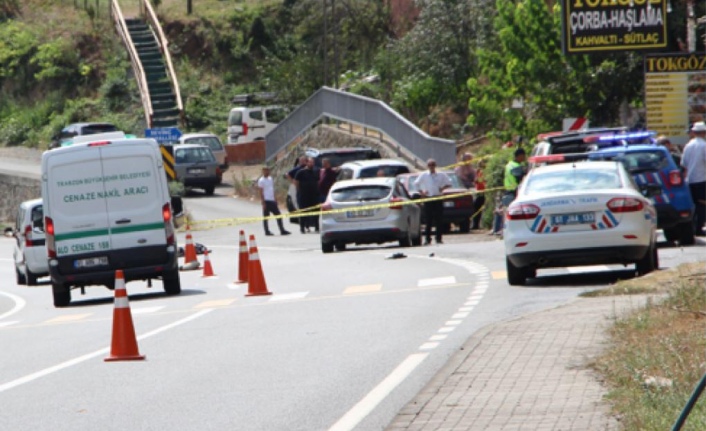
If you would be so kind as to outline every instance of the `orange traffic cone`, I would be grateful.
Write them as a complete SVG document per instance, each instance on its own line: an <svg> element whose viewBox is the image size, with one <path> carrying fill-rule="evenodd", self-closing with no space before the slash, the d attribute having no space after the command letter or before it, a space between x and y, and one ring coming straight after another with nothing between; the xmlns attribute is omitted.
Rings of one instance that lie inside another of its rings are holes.
<svg viewBox="0 0 706 431"><path fill-rule="evenodd" d="M248 280L248 269L249 263L248 246L246 240L245 234L243 230L240 231L239 246L238 273L238 278L236 283L246 283Z"/></svg>
<svg viewBox="0 0 706 431"><path fill-rule="evenodd" d="M197 258L196 252L189 226L187 223L186 228L186 242L184 254L184 262L181 268L183 270L193 270L199 268L200 264Z"/></svg>
<svg viewBox="0 0 706 431"><path fill-rule="evenodd" d="M249 255L248 278L248 293L244 296L250 296L271 295L267 288L259 257L259 255L254 235L250 235L249 239L250 243Z"/></svg>
<svg viewBox="0 0 706 431"><path fill-rule="evenodd" d="M103 360L107 361L138 360L144 360L145 356L139 354L130 308L122 270L117 270L115 277L115 294L114 309L112 331L112 338L110 355Z"/></svg>
<svg viewBox="0 0 706 431"><path fill-rule="evenodd" d="M204 268L202 277L208 277L215 276L209 257L208 250L204 248Z"/></svg>

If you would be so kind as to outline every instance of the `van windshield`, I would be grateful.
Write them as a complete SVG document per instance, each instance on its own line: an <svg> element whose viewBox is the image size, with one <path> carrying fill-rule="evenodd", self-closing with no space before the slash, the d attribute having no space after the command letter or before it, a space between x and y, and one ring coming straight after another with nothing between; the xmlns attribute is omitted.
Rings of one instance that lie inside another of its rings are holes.
<svg viewBox="0 0 706 431"><path fill-rule="evenodd" d="M242 124L242 111L236 110L234 110L230 112L228 122L228 126L241 126Z"/></svg>

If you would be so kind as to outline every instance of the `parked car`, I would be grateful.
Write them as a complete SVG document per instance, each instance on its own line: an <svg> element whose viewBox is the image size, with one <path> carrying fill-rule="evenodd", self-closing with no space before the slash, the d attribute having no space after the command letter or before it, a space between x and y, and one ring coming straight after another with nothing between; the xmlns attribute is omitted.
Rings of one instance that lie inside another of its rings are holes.
<svg viewBox="0 0 706 431"><path fill-rule="evenodd" d="M76 123L70 124L62 129L61 131L52 137L52 141L49 145L49 149L59 148L60 147L71 141L71 139L77 136L89 135L120 131L116 126L110 123L90 122L85 122L83 123Z"/></svg>
<svg viewBox="0 0 706 431"><path fill-rule="evenodd" d="M18 209L13 234L16 239L13 254L15 266L17 284L33 286L37 284L38 278L48 276L49 274L47 251L45 238L42 199L33 199L21 203Z"/></svg>
<svg viewBox="0 0 706 431"><path fill-rule="evenodd" d="M624 127L616 128L593 128L577 131L553 132L543 133L537 136L537 142L533 147L530 153L530 158L555 154L584 153L608 146L624 146L625 142L616 140L604 141L599 140L599 136L605 136L625 134L629 131ZM529 165L535 165L531 161Z"/></svg>
<svg viewBox="0 0 706 431"><path fill-rule="evenodd" d="M452 183L452 187L444 190L442 195L455 195L463 193L468 193L462 196L457 196L444 201L443 225L446 232L450 231L451 224L457 225L460 231L465 233L470 232L471 222L471 218L474 214L473 195L462 185L460 180L454 171L442 171L448 176ZM421 173L400 174L398 178L410 196L415 199L420 197L418 188L414 183ZM422 223L424 223L425 217L423 206L422 209Z"/></svg>
<svg viewBox="0 0 706 431"><path fill-rule="evenodd" d="M362 179L340 181L333 184L322 210L337 210L337 212L322 214L320 228L321 248L324 253L330 253L335 249L339 251L345 250L347 244L367 244L397 241L401 247L417 246L421 244L421 209L415 204L397 179L388 177L384 178L375 177ZM388 207L367 207L378 204L393 204Z"/></svg>
<svg viewBox="0 0 706 431"><path fill-rule="evenodd" d="M543 268L602 264L635 264L637 273L643 275L659 267L656 240L657 212L651 201L645 197L621 163L613 161L579 161L577 162L538 166L530 170L519 187L517 197L507 209L504 236L508 282L512 285L524 285L527 278L535 278L537 269ZM656 192L654 187L644 187L647 194Z"/></svg>
<svg viewBox="0 0 706 431"><path fill-rule="evenodd" d="M222 174L220 170L219 165L209 147L205 145L189 144L178 144L173 147L174 154L175 166L177 180L184 184L185 187L196 188L202 188L207 195L213 195L217 184L219 184Z"/></svg>
<svg viewBox="0 0 706 431"><path fill-rule="evenodd" d="M339 173L336 180L343 180L363 178L370 178L382 175L386 177L395 177L399 175L411 172L410 166L405 162L395 159L376 159L374 160L359 160L342 164L339 168Z"/></svg>
<svg viewBox="0 0 706 431"><path fill-rule="evenodd" d="M678 241L682 245L690 245L695 243L693 224L693 219L695 207L689 189L680 168L675 162L673 157L665 147L654 145L635 145L622 148L609 148L589 153L589 160L613 160L620 161L632 176L638 186L643 186L653 184L659 187L659 193L655 194L651 199L657 211L657 227L663 230L665 238L669 241Z"/></svg>
<svg viewBox="0 0 706 431"><path fill-rule="evenodd" d="M209 133L191 133L182 135L179 139L179 144L195 144L208 146L211 150L216 160L219 164L221 171L224 171L228 169L228 162L227 153L223 145L217 135Z"/></svg>

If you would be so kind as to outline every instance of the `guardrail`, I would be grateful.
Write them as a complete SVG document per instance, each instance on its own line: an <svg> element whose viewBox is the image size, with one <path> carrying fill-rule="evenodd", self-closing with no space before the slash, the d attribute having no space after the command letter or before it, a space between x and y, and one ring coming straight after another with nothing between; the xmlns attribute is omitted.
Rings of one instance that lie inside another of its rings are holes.
<svg viewBox="0 0 706 431"><path fill-rule="evenodd" d="M266 136L266 160L270 161L283 149L305 132L322 118L326 117L382 131L393 141L421 160L436 159L440 165L454 164L456 157L455 141L431 137L382 101L341 91L327 87L322 87L281 122Z"/></svg>
<svg viewBox="0 0 706 431"><path fill-rule="evenodd" d="M178 82L174 69L168 45L168 41L165 36L156 14L149 0L142 0L142 7L143 15L147 17L152 26L156 31L157 38L162 52L166 61L168 73L170 78L174 92L181 122L183 126L185 122L183 105Z"/></svg>
<svg viewBox="0 0 706 431"><path fill-rule="evenodd" d="M145 116L146 120L147 128L152 128L152 123L153 111L145 72L138 54L136 50L123 15L117 0L111 0L111 15L115 23L116 28L122 39L128 51L139 88Z"/></svg>

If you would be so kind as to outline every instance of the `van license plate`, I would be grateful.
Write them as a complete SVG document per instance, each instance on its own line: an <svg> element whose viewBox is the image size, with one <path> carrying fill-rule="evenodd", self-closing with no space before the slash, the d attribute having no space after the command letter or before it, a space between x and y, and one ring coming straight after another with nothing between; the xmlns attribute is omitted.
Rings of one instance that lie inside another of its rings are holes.
<svg viewBox="0 0 706 431"><path fill-rule="evenodd" d="M83 259L79 259L74 261L74 268L87 268L99 266L104 266L108 265L108 259L105 255L101 257L96 257Z"/></svg>
<svg viewBox="0 0 706 431"><path fill-rule="evenodd" d="M188 170L188 172L191 174L203 174L205 173L205 169L201 168L193 168Z"/></svg>

